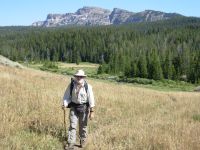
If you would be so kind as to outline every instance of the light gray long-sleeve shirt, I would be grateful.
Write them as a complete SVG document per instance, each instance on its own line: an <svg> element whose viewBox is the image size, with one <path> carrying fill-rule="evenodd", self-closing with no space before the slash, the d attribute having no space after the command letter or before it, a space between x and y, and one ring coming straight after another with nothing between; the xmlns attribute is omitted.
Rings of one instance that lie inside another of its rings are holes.
<svg viewBox="0 0 200 150"><path fill-rule="evenodd" d="M89 83L88 86L88 88L87 93L84 86L84 83L82 86L79 91L78 93L78 87L75 81L74 86L72 92L72 96L71 98L70 91L70 83L68 86L66 90L64 95L63 100L64 105L66 104L70 104L68 103L73 102L77 104L81 104L89 102L89 104L90 108L95 106L94 94L93 93L92 87Z"/></svg>

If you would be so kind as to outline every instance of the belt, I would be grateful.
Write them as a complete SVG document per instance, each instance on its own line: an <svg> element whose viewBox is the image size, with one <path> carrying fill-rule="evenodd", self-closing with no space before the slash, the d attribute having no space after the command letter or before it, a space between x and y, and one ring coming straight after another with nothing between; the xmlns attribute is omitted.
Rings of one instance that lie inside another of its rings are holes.
<svg viewBox="0 0 200 150"><path fill-rule="evenodd" d="M68 104L69 109L71 107L79 107L85 105L88 107L89 106L89 102L81 104L77 104L77 103L72 102Z"/></svg>

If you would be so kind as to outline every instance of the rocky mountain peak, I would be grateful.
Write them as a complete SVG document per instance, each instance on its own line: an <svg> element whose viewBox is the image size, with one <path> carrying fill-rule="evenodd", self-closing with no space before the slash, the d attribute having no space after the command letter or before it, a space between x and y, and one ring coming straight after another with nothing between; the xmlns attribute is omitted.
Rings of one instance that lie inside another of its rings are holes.
<svg viewBox="0 0 200 150"><path fill-rule="evenodd" d="M50 19L55 19L63 16L63 14L48 14L47 16L47 20Z"/></svg>
<svg viewBox="0 0 200 150"><path fill-rule="evenodd" d="M134 12L130 12L130 11L118 8L113 8L112 14L113 13L132 13Z"/></svg>
<svg viewBox="0 0 200 150"><path fill-rule="evenodd" d="M114 8L112 12L110 10L97 7L85 7L78 9L75 13L57 14L48 14L46 20L44 21L39 21L32 24L34 26L38 26L51 27L69 25L108 25L113 24L117 25L118 24L122 24L138 22L149 22L153 21L169 19L174 17L181 16L181 15L173 13L166 13L158 11L150 10L144 10L146 11L136 13L132 12L122 9L118 8Z"/></svg>
<svg viewBox="0 0 200 150"><path fill-rule="evenodd" d="M87 15L92 14L99 14L110 13L110 11L109 10L97 7L84 7L79 9L78 9L75 14L78 15L84 15L89 14Z"/></svg>
<svg viewBox="0 0 200 150"><path fill-rule="evenodd" d="M126 22L127 18L128 18L135 13L131 12L130 12L126 10L117 8L114 8L112 12L109 17L112 24L122 24Z"/></svg>

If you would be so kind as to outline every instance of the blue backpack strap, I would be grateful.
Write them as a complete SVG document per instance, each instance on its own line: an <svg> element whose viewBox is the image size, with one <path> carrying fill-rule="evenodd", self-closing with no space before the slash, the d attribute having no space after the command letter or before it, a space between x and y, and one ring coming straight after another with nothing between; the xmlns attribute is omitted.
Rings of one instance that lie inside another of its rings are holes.
<svg viewBox="0 0 200 150"><path fill-rule="evenodd" d="M70 98L72 98L72 93L74 85L74 81L72 77L71 79L70 88ZM72 106L72 102L69 103L67 108L71 108Z"/></svg>
<svg viewBox="0 0 200 150"><path fill-rule="evenodd" d="M84 87L86 91L87 94L88 92L88 85L86 81L85 80Z"/></svg>
<svg viewBox="0 0 200 150"><path fill-rule="evenodd" d="M70 89L70 95L72 98L72 93L74 85L74 80L75 79L71 78Z"/></svg>

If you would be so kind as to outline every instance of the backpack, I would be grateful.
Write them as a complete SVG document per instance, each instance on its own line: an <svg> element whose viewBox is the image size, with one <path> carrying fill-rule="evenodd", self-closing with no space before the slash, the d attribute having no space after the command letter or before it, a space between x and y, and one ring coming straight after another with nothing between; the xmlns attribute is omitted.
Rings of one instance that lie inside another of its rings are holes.
<svg viewBox="0 0 200 150"><path fill-rule="evenodd" d="M72 97L72 93L74 86L75 81L73 80L75 79L71 78L70 89L70 97ZM72 102L71 101L68 105L68 108L71 108L73 106L75 107L81 104L76 104ZM86 81L85 80L84 87L87 95L88 91L88 85ZM89 106L89 102L87 102L86 105Z"/></svg>

